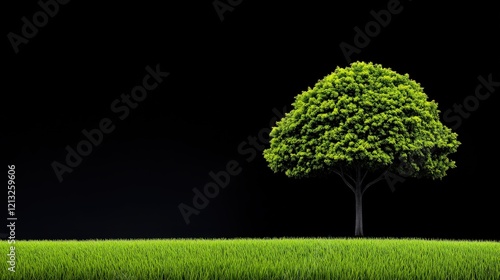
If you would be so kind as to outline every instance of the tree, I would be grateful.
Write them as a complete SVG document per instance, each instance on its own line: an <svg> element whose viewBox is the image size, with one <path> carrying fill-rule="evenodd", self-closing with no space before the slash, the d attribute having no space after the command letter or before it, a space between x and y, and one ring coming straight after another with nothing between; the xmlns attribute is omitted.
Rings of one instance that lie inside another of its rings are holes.
<svg viewBox="0 0 500 280"><path fill-rule="evenodd" d="M355 62L344 68L337 67L333 72L317 82L314 87L307 90L296 96L292 105L293 109L277 122L270 132L270 146L262 152L269 166L275 173L284 172L288 177L297 178L338 175L354 194L356 211L355 236L363 236L362 205L363 195L369 187L383 179L389 172L407 177L439 179L443 178L448 170L457 166L448 156L456 152L460 143L457 139L457 134L440 122L438 106L434 100L429 101L420 84L409 78L408 74L402 75L379 64Z"/></svg>

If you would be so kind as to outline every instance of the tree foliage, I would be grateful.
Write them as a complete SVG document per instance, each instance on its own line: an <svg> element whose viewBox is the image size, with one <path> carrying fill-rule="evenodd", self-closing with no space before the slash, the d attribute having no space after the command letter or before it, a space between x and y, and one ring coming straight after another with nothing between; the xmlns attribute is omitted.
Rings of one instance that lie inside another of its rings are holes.
<svg viewBox="0 0 500 280"><path fill-rule="evenodd" d="M391 172L417 178L424 177L435 179L444 177L449 169L456 167L455 162L449 158L449 154L455 153L460 143L457 139L457 134L440 122L438 104L433 100L429 101L420 84L411 79L408 74L403 75L377 64L361 62L355 62L345 68L337 67L333 72L317 82L314 86L296 96L292 105L293 109L277 122L270 134L270 146L263 151L264 157L274 172L283 172L290 177L307 177L319 174L338 174L342 168L352 168L369 172Z"/></svg>

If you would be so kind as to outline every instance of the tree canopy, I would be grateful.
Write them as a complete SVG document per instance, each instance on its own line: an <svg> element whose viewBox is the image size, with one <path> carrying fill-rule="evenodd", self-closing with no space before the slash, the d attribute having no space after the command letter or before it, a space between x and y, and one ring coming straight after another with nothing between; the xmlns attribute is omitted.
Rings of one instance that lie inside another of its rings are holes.
<svg viewBox="0 0 500 280"><path fill-rule="evenodd" d="M283 172L290 177L308 177L320 174L338 174L342 168L367 172L391 172L411 177L425 177L436 179L444 177L448 169L456 167L455 162L448 156L456 151L460 143L457 139L457 134L440 122L438 104L433 100L429 100L420 84L410 78L408 74L400 74L379 64L360 62L355 62L344 68L338 67L330 74L319 80L315 85L295 97L292 110L276 123L270 134L270 146L262 152L273 172Z"/></svg>

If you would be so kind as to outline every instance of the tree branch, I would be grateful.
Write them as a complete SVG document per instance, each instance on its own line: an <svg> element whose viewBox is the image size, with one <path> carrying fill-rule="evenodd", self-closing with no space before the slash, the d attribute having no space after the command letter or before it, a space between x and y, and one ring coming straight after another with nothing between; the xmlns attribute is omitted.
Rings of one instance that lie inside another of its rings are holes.
<svg viewBox="0 0 500 280"><path fill-rule="evenodd" d="M362 184L368 173L368 170L366 170L360 182L360 184Z"/></svg>
<svg viewBox="0 0 500 280"><path fill-rule="evenodd" d="M385 178L385 176L387 172L386 170L385 172L384 172L376 179L366 185L362 192L363 195L365 191L371 186L384 178Z"/></svg>
<svg viewBox="0 0 500 280"><path fill-rule="evenodd" d="M347 172L344 171L341 165L340 169L343 176L345 176L351 180L351 184L355 185L356 183L355 179Z"/></svg>
<svg viewBox="0 0 500 280"><path fill-rule="evenodd" d="M358 189L361 185L361 176L360 167L358 166L356 166L356 186Z"/></svg>
<svg viewBox="0 0 500 280"><path fill-rule="evenodd" d="M344 174L350 179L351 179L352 183L356 184L354 183L356 182L354 178L348 174Z"/></svg>
<svg viewBox="0 0 500 280"><path fill-rule="evenodd" d="M342 171L340 172L336 170L333 170L333 172L340 176L346 185L354 192L355 192L355 190L351 183L348 182L344 175L344 173L342 169L341 169Z"/></svg>

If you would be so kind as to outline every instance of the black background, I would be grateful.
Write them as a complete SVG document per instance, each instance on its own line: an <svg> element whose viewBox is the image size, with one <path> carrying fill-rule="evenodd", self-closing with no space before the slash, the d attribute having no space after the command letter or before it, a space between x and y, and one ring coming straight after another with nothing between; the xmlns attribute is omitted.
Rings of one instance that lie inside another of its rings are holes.
<svg viewBox="0 0 500 280"><path fill-rule="evenodd" d="M349 65L339 46L343 42L354 45L355 27L363 29L373 18L369 11L387 9L388 1L346 1L330 5L323 1L306 1L272 3L261 1L244 1L220 19L211 1L141 1L110 4L73 1L61 6L59 12L15 53L7 35L11 32L21 35L22 17L30 19L40 8L36 1L10 3L3 9L4 29L1 160L6 175L8 164L16 164L16 239L161 238L204 237L350 236L354 235L354 196L339 178L296 180L271 172L259 151L256 159L246 162L248 155L238 154L238 146L267 127L274 114L272 108L289 110L294 97L339 66ZM498 89L455 129L462 144L453 156L458 166L441 181L407 179L392 192L387 182L382 181L366 192L364 199L365 236L476 239L500 239L496 174L498 147L496 140ZM423 86L429 98L436 100L442 113L473 95L480 75L500 81L497 37L499 33L498 10L488 1L438 6L420 1L400 1L402 9L352 60L371 61L408 75ZM66 145L74 148L84 137L80 131L97 128L100 119L111 118L116 127L60 184L51 166L54 161L64 163ZM198 214L190 217L191 223L187 226L178 208L180 202L192 206L193 188L202 189L211 179L208 173L222 171L230 160L237 160L243 170ZM154 67L171 74L122 121L110 109L110 103L141 83L148 65ZM7 191L6 187L3 206L7 209Z"/></svg>

